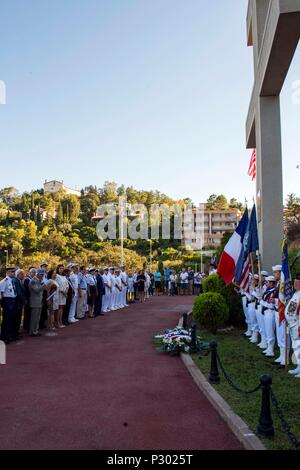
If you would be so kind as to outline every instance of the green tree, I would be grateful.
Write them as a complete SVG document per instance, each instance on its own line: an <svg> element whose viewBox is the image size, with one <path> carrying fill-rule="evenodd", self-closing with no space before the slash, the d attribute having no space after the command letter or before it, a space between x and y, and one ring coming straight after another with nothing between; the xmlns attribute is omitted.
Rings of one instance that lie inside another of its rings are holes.
<svg viewBox="0 0 300 470"><path fill-rule="evenodd" d="M63 209L62 206L61 202L59 202L57 208L56 219L56 223L59 225L63 223L64 219Z"/></svg>
<svg viewBox="0 0 300 470"><path fill-rule="evenodd" d="M218 196L214 194L212 194L212 196L211 194L207 200L207 209L210 210L215 210L216 208L216 201Z"/></svg>
<svg viewBox="0 0 300 470"><path fill-rule="evenodd" d="M88 193L86 194L80 198L80 202L81 218L84 224L86 225L90 225L92 220L92 217L94 217L100 204L100 199L98 195L94 193Z"/></svg>
<svg viewBox="0 0 300 470"><path fill-rule="evenodd" d="M117 189L117 183L113 182L106 181L103 186L103 187L100 191L101 203L104 204L115 202L117 202L118 198Z"/></svg>

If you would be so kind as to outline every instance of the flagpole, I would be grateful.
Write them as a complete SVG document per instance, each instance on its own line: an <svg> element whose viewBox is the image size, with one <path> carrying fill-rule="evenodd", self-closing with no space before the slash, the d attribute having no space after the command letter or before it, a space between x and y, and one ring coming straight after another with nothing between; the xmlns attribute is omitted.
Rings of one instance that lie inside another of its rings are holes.
<svg viewBox="0 0 300 470"><path fill-rule="evenodd" d="M287 327L287 323L285 319L285 371L287 374L288 370L288 338Z"/></svg>
<svg viewBox="0 0 300 470"><path fill-rule="evenodd" d="M253 253L250 253L251 268L252 276L252 282L251 282L253 289L255 286L254 270L254 268Z"/></svg>
<svg viewBox="0 0 300 470"><path fill-rule="evenodd" d="M262 300L262 284L261 267L261 260L259 251L257 251L258 266L259 278L259 282L260 296L260 300Z"/></svg>

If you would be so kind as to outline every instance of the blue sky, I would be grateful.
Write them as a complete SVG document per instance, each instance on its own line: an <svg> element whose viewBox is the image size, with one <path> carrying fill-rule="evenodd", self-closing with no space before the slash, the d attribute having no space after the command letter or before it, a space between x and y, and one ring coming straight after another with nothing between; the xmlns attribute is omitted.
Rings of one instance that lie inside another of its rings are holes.
<svg viewBox="0 0 300 470"><path fill-rule="evenodd" d="M190 197L197 203L203 201L212 193L224 193L227 197L251 198L255 187L247 175L250 153L245 148L245 122L253 81L252 49L246 46L246 23L247 0L217 0L211 2L197 0L2 0L1 5L0 52L0 78L7 84L7 104L0 107L0 156L1 162L0 187L14 185L21 191L41 187L45 179L62 178L69 187L81 188L90 184L101 186L106 179L143 189L157 189L175 198ZM292 83L300 78L300 53L298 49L282 94L282 110L285 194L299 191L299 172L295 168L300 162L300 106L292 103Z"/></svg>

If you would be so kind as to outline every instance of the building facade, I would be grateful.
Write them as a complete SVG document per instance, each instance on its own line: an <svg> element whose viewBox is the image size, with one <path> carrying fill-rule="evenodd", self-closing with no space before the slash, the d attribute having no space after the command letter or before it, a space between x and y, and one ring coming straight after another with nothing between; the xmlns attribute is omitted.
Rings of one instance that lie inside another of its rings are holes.
<svg viewBox="0 0 300 470"><path fill-rule="evenodd" d="M63 181L61 181L53 180L48 182L47 179L44 184L44 192L47 193L56 193L60 191L62 191L69 195L74 195L79 197L81 196L81 192L77 190L69 188L65 186Z"/></svg>
<svg viewBox="0 0 300 470"><path fill-rule="evenodd" d="M184 217L183 226L183 244L189 249L197 251L203 249L215 249L219 247L224 234L234 232L241 218L241 212L239 209L217 210L210 210L207 206L207 204L201 204L200 207L192 210L191 214Z"/></svg>

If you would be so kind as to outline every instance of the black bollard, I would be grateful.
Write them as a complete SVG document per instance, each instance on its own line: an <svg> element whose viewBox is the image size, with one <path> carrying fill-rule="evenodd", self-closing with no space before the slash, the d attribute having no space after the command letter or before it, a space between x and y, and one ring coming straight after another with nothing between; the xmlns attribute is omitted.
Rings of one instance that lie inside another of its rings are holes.
<svg viewBox="0 0 300 470"><path fill-rule="evenodd" d="M220 384L220 378L218 369L217 354L217 342L213 340L210 344L211 360L211 368L209 378L210 383L215 384Z"/></svg>
<svg viewBox="0 0 300 470"><path fill-rule="evenodd" d="M185 313L183 315L183 324L182 326L184 330L187 330L187 325L188 315L189 314Z"/></svg>
<svg viewBox="0 0 300 470"><path fill-rule="evenodd" d="M197 324L195 323L193 323L191 329L191 339L192 339L190 347L190 351L192 354L196 354L198 350L197 343Z"/></svg>
<svg viewBox="0 0 300 470"><path fill-rule="evenodd" d="M260 380L262 387L262 396L261 411L258 428L258 434L268 437L274 437L274 431L273 422L271 414L270 395L270 391L272 383L272 377L265 375L260 378Z"/></svg>

